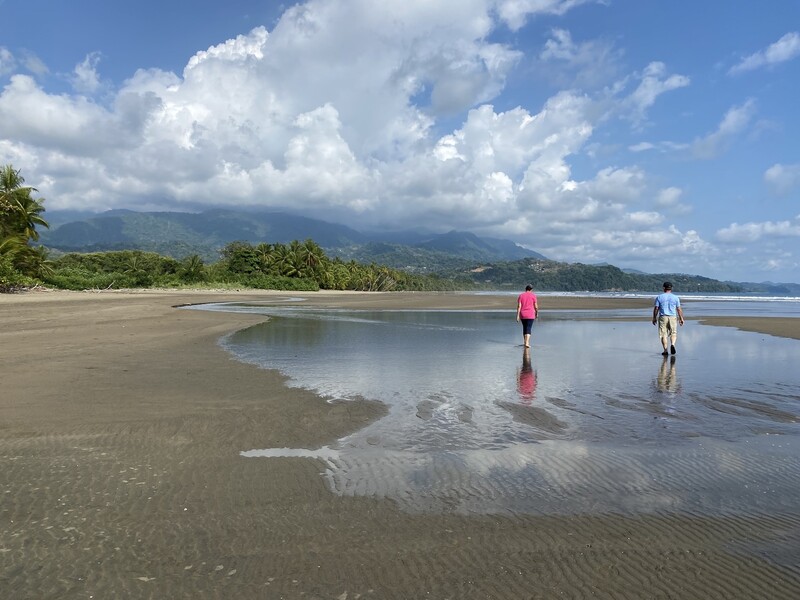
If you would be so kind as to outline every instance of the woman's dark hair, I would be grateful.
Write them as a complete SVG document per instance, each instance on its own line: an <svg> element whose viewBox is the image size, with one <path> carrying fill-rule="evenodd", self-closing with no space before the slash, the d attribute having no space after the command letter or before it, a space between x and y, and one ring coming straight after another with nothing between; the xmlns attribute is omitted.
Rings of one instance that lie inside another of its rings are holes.
<svg viewBox="0 0 800 600"><path fill-rule="evenodd" d="M525 289L526 291L530 291L532 290L532 286L529 284L527 285L526 285Z"/></svg>

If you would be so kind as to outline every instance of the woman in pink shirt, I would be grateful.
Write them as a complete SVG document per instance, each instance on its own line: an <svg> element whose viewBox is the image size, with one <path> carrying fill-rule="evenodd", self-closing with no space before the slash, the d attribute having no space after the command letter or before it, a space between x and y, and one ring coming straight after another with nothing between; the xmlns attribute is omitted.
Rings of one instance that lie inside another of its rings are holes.
<svg viewBox="0 0 800 600"><path fill-rule="evenodd" d="M530 339L533 322L538 317L538 308L537 297L532 291L532 285L527 285L524 293L519 295L518 300L516 318L517 322L522 322L523 328L523 340L525 349L530 347Z"/></svg>

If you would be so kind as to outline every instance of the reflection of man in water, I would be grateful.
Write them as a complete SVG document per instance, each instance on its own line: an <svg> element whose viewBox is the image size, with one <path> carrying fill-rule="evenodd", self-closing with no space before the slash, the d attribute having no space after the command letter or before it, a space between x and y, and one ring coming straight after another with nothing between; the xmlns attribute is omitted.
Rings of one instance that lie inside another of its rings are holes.
<svg viewBox="0 0 800 600"><path fill-rule="evenodd" d="M679 390L678 380L676 372L676 360L675 356L669 357L664 356L657 378L657 387L660 392L669 393L675 393Z"/></svg>
<svg viewBox="0 0 800 600"><path fill-rule="evenodd" d="M534 397L537 384L537 376L532 367L530 353L530 348L524 348L523 355L522 365L518 373L518 392L523 403L530 404Z"/></svg>

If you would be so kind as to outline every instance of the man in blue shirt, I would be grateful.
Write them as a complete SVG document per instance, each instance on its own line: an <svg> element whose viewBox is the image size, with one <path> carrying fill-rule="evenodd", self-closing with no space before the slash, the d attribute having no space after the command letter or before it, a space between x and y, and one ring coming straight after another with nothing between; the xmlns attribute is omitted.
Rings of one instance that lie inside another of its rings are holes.
<svg viewBox="0 0 800 600"><path fill-rule="evenodd" d="M677 334L678 322L681 326L685 323L680 303L680 299L672 293L672 283L668 281L663 284L664 292L655 298L652 321L653 325L658 324L658 330L663 348L662 355L667 356L671 350L673 356L676 352L675 344L677 339Z"/></svg>

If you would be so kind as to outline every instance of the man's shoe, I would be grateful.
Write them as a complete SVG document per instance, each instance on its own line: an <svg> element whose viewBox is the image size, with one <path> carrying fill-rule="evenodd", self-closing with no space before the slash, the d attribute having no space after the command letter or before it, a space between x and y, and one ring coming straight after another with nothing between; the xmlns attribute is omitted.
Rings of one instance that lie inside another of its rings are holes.
<svg viewBox="0 0 800 600"><path fill-rule="evenodd" d="M669 354L669 352L665 349L662 353L663 356L668 356Z"/></svg>
<svg viewBox="0 0 800 600"><path fill-rule="evenodd" d="M676 354L676 349L674 345L671 345L671 352L673 355ZM666 352L665 353L666 355Z"/></svg>

